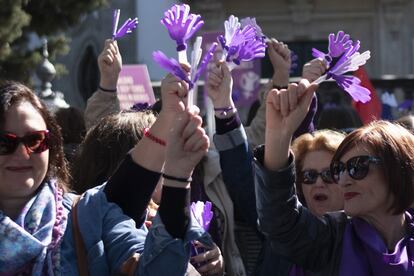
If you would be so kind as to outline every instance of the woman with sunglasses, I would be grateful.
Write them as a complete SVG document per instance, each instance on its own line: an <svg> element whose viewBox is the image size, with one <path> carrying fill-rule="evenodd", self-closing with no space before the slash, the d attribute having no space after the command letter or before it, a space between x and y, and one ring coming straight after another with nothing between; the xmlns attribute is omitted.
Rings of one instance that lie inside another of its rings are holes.
<svg viewBox="0 0 414 276"><path fill-rule="evenodd" d="M266 235L273 249L297 265L290 271L291 275L414 275L414 220L408 211L414 199L413 177L414 173L414 136L402 127L383 121L374 122L353 132L346 137L337 150L330 165L333 180L341 187L344 195L344 212L333 212L320 217L314 215L299 202L295 194L295 170L294 159L289 146L294 131L306 115L313 94L317 86L303 80L299 84L290 85L287 90L272 91L267 98L268 107L267 112L266 145L255 153L256 178L257 184L256 189L259 222L261 231Z"/></svg>
<svg viewBox="0 0 414 276"><path fill-rule="evenodd" d="M0 270L0 275L110 275L115 274L164 275L168 269L169 275L184 275L189 261L191 241L195 239L211 247L213 243L200 226L193 225L187 215L189 211L188 199L190 177L194 167L205 153L209 145L208 138L201 126L201 120L196 111L185 111L178 94L169 94L164 100L177 108L173 114L162 113L150 129L150 134L142 138L106 185L120 186L119 178L126 182L140 180L133 191L123 190L123 197L129 197L128 193L142 193L141 200L145 208L160 176L159 172L164 163L164 187L159 214L155 219L149 232L136 228L135 222L124 214L116 204L109 202L102 186L86 191L72 211L73 194L68 192L68 174L63 156L62 139L57 123L43 104L29 88L19 83L7 82L0 85ZM161 139L171 143L161 145ZM81 242L75 238L80 237Z"/></svg>
<svg viewBox="0 0 414 276"><path fill-rule="evenodd" d="M335 131L329 130L318 130L311 134L307 133L300 136L293 141L292 148L295 158L296 171L298 178L296 185L297 192L300 202L306 206L312 214L322 217L326 213L336 211L343 210L344 202L342 190L339 186L335 184L332 178L330 170L330 163L336 150L345 137L345 135Z"/></svg>

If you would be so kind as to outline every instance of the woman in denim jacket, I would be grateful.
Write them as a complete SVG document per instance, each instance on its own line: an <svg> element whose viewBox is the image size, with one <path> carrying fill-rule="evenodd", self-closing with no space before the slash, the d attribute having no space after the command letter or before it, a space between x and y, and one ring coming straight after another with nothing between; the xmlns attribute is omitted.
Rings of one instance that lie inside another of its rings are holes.
<svg viewBox="0 0 414 276"><path fill-rule="evenodd" d="M0 86L0 113L1 123L0 156L0 239L0 273L4 275L20 274L43 275L53 275L60 274L75 275L79 274L72 229L71 196L66 185L68 177L62 149L62 140L57 124L45 107L28 87L9 81ZM118 206L108 201L103 187L99 187L86 193L77 205L79 228L85 247L89 274L98 275L106 275L123 272L123 264L136 253L142 253L134 273L141 275L151 275L163 273L167 267L170 275L184 275L188 263L190 242L194 238L200 238L207 243L199 227L193 227L184 214L188 209L185 199L189 185L187 181L194 167L208 147L208 140L201 127L201 119L193 112L183 112L183 105L173 105L179 100L171 99L169 113L166 111L150 130L151 136L171 142L165 149L163 145L155 145L154 139L146 137L139 142L131 152L130 158L121 165L113 179L106 187L117 186L119 180L129 178L141 179L143 184L136 187L134 191L124 190L123 195L128 197L130 192L142 193L143 203L145 207L160 175L159 171L166 159L164 170L166 190L162 193L166 203L163 208L168 208L162 224L159 217L145 240L142 229L136 229L134 221L124 215ZM172 220L177 221L177 226L169 229L166 225L171 225ZM166 139L171 123L175 125L174 129ZM111 196L120 196L113 192ZM142 214L145 210L136 210Z"/></svg>

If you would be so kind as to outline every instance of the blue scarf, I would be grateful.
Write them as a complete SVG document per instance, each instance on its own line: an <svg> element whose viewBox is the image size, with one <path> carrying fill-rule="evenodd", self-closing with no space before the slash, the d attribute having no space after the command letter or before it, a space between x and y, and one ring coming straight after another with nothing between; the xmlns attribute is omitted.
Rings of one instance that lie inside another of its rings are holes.
<svg viewBox="0 0 414 276"><path fill-rule="evenodd" d="M60 274L59 246L66 227L67 218L62 205L62 190L58 188L54 180L42 184L38 192L24 207L17 219L14 221L8 217L0 210L0 275L13 275L19 273L37 275L53 275Z"/></svg>

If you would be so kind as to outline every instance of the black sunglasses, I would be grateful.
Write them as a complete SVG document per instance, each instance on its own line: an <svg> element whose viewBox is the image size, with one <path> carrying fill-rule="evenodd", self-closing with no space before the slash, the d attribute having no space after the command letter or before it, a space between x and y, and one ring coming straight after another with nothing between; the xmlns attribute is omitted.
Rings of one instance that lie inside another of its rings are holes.
<svg viewBox="0 0 414 276"><path fill-rule="evenodd" d="M12 154L17 148L20 143L23 143L26 149L28 154L33 153L40 153L47 150L49 148L48 146L49 130L41 130L39 131L34 131L29 133L22 137L20 137L12 133L0 133L0 155L5 155Z"/></svg>
<svg viewBox="0 0 414 276"><path fill-rule="evenodd" d="M311 185L315 183L316 183L318 176L320 176L324 183L330 184L334 183L332 178L330 169L325 169L320 172L317 172L319 171L312 169L308 169L310 170L303 170L300 174L300 179L303 184Z"/></svg>
<svg viewBox="0 0 414 276"><path fill-rule="evenodd" d="M332 162L330 168L331 172L334 182L338 182L341 174L347 170L350 177L356 180L360 180L366 177L369 171L369 163L377 164L381 163L381 159L377 157L369 156L354 156L344 163L338 160Z"/></svg>

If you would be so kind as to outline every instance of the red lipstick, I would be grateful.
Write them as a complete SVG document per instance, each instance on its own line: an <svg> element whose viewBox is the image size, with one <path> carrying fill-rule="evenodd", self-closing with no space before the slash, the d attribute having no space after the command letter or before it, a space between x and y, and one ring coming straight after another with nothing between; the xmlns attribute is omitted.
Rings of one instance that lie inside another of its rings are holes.
<svg viewBox="0 0 414 276"><path fill-rule="evenodd" d="M346 192L348 193L344 193L344 198L345 200L349 200L355 197L355 196L359 195L359 193L353 192Z"/></svg>

